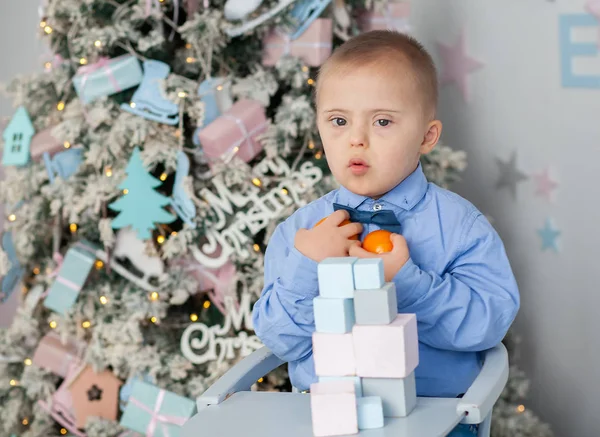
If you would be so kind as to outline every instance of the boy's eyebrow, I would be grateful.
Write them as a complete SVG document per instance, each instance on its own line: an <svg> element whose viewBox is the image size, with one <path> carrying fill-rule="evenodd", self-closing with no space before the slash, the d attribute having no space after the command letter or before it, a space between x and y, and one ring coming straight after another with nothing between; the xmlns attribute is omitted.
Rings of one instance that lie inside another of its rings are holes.
<svg viewBox="0 0 600 437"><path fill-rule="evenodd" d="M387 108L377 108L368 111L366 112L373 113L379 112L398 113L403 112L399 110L395 110ZM328 109L323 111L324 113L343 112L348 112L348 110L335 108L333 109Z"/></svg>

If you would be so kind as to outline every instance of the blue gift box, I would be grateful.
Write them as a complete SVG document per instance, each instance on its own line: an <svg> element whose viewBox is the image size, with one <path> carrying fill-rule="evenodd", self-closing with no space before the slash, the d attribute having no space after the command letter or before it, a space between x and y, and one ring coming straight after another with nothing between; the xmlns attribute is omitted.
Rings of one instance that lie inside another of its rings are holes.
<svg viewBox="0 0 600 437"><path fill-rule="evenodd" d="M95 262L96 258L95 254L96 248L87 242L80 242L68 249L63 262L44 302L45 307L61 314L65 314L73 305Z"/></svg>
<svg viewBox="0 0 600 437"><path fill-rule="evenodd" d="M133 389L126 408L120 421L121 426L143 434L147 437L180 437L181 427L196 411L196 403L189 399L161 389L153 385L140 381L134 381Z"/></svg>
<svg viewBox="0 0 600 437"><path fill-rule="evenodd" d="M123 55L112 59L103 58L97 63L80 67L77 73L73 79L73 85L80 99L86 104L91 102L100 97L114 94L138 85L142 82L143 72L140 63L137 58L131 55Z"/></svg>

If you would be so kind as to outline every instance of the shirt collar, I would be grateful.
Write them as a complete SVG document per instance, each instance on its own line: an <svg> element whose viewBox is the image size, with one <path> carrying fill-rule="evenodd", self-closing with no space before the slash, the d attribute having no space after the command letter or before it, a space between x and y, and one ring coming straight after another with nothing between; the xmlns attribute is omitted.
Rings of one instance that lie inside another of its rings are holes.
<svg viewBox="0 0 600 437"><path fill-rule="evenodd" d="M380 198L381 200L406 210L412 209L424 196L428 187L428 183L423 171L420 161L417 168L406 178L395 187ZM355 208L362 204L368 197L356 194L341 185L338 191L337 202Z"/></svg>

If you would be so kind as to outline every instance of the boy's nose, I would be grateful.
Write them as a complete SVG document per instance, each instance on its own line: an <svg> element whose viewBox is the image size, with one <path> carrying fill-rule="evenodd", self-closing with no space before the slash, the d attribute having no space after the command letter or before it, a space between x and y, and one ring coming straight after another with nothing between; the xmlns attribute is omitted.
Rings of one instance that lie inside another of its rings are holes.
<svg viewBox="0 0 600 437"><path fill-rule="evenodd" d="M368 147L368 136L365 129L356 127L356 128L352 130L350 138L350 145L354 147Z"/></svg>

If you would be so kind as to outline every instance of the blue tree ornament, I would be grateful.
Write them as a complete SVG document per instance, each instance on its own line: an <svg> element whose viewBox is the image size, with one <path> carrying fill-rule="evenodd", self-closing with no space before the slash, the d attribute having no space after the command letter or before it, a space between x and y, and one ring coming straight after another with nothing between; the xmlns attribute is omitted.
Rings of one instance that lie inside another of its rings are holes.
<svg viewBox="0 0 600 437"><path fill-rule="evenodd" d="M118 229L130 226L137 232L139 238L143 240L149 239L156 223L171 223L177 218L162 208L171 203L170 199L153 190L163 183L151 175L145 168L141 159L139 148L135 147L126 169L127 177L119 186L125 195L109 205L110 210L121 212L112 221L112 228Z"/></svg>
<svg viewBox="0 0 600 437"><path fill-rule="evenodd" d="M289 14L292 22L292 29L290 33L290 38L294 40L300 37L307 29L321 14L331 1L332 0L298 0Z"/></svg>
<svg viewBox="0 0 600 437"><path fill-rule="evenodd" d="M189 173L190 164L189 159L183 151L179 151L177 157L177 167L172 197L172 206L181 219L192 228L196 228L196 225L193 220L196 215L196 208L191 198L188 196L183 187L183 183L184 179Z"/></svg>
<svg viewBox="0 0 600 437"><path fill-rule="evenodd" d="M147 60L143 62L144 74L141 84L136 90L129 104L123 103L121 106L122 109L147 119L170 125L176 125L179 121L179 106L164 97L160 88L160 81L166 79L170 71L169 65L160 61L152 60Z"/></svg>
<svg viewBox="0 0 600 437"><path fill-rule="evenodd" d="M3 160L2 162L4 166L21 166L25 165L29 162L30 152L30 144L34 134L35 130L30 117L25 107L21 106L16 111L14 115L3 132L4 147L3 152Z"/></svg>

